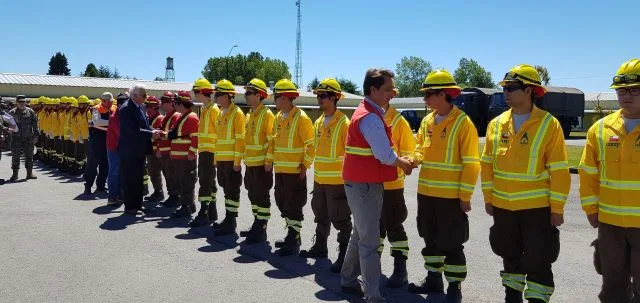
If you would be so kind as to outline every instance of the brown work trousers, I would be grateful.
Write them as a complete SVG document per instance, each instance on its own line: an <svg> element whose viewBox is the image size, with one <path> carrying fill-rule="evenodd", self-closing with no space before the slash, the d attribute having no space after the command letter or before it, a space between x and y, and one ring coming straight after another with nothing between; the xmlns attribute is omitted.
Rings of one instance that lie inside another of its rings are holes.
<svg viewBox="0 0 640 303"><path fill-rule="evenodd" d="M513 211L494 207L493 212L494 225L490 229L489 241L494 253L503 259L504 270L501 275L525 275L527 284L531 282L543 286L553 288L554 284L552 269L552 264L556 261L560 251L559 230L550 224L551 211L549 207ZM535 288L529 287L525 293L527 299L527 292L531 291L535 292ZM503 284L507 287L511 287L506 284L503 276Z"/></svg>
<svg viewBox="0 0 640 303"><path fill-rule="evenodd" d="M422 254L425 259L425 266L429 271L438 272L443 272L449 282L458 281L463 281L467 274L466 270L446 270L453 267L462 268L466 268L466 258L463 244L469 239L469 226L467 214L460 209L460 199L434 197L418 194L417 198L418 204L418 208L417 225L419 234L424 240L425 246L422 250Z"/></svg>
<svg viewBox="0 0 640 303"><path fill-rule="evenodd" d="M306 175L304 178L300 178L300 174L296 173L275 173L274 188L274 192L276 204L281 213L281 217L285 219L288 227L292 227L298 231L302 228L301 222L304 220L303 209L307 202L307 182Z"/></svg>
<svg viewBox="0 0 640 303"><path fill-rule="evenodd" d="M198 197L199 201L208 204L212 201L215 202L216 200L217 187L216 186L216 167L214 163L214 154L210 152L200 152L198 158L198 170L199 186Z"/></svg>
<svg viewBox="0 0 640 303"><path fill-rule="evenodd" d="M265 172L265 166L258 166L246 167L244 179L244 185L248 192L248 197L252 205L253 216L258 219L266 220L270 219L270 209L271 205L270 198L270 191L273 186L273 171Z"/></svg>
<svg viewBox="0 0 640 303"><path fill-rule="evenodd" d="M180 197L180 201L182 206L189 206L192 210L196 210L195 201L195 187L197 180L197 165L196 160L171 160L174 162L173 167L175 169L177 182L178 182L178 193Z"/></svg>
<svg viewBox="0 0 640 303"><path fill-rule="evenodd" d="M603 223L600 223L598 230L598 243L597 248L599 255L597 262L599 263L603 281L602 289L599 295L600 300L604 303L633 302L640 302L640 228L625 228Z"/></svg>
<svg viewBox="0 0 640 303"><path fill-rule="evenodd" d="M217 170L218 184L224 190L226 216L237 217L238 213L240 197L240 188L242 184L242 176L241 171L234 171L234 161L217 161L216 168Z"/></svg>
<svg viewBox="0 0 640 303"><path fill-rule="evenodd" d="M147 173L152 184L154 192L163 192L162 175L162 171L161 160L154 155L147 155L146 159L146 163Z"/></svg>
<svg viewBox="0 0 640 303"><path fill-rule="evenodd" d="M349 241L352 229L351 212L347 201L344 184L334 185L314 183L311 204L312 209L315 217L314 221L316 224L316 237L327 239L330 234L330 228L332 224L338 231L337 242L346 245Z"/></svg>
<svg viewBox="0 0 640 303"><path fill-rule="evenodd" d="M406 259L408 255L409 248L407 243L408 239L403 224L407 218L408 214L404 196L404 189L395 189L391 190L384 190L383 199L383 203L380 221L380 226L381 250L384 246L383 241L387 236L391 247L390 251L392 256L402 256Z"/></svg>
<svg viewBox="0 0 640 303"><path fill-rule="evenodd" d="M171 160L169 154L163 154L160 159L161 167L163 174L164 175L168 193L171 196L179 196L179 182L177 178L177 170L175 167L175 162L178 160Z"/></svg>

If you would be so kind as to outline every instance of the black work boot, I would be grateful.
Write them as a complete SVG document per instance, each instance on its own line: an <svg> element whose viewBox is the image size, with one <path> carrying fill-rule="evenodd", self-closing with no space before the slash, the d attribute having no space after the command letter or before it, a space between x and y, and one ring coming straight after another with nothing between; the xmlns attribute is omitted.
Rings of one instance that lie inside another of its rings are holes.
<svg viewBox="0 0 640 303"><path fill-rule="evenodd" d="M201 206L197 216L189 223L190 228L191 227L195 227L206 226L210 224L209 219L208 212L209 208L207 203L201 202Z"/></svg>
<svg viewBox="0 0 640 303"><path fill-rule="evenodd" d="M92 193L91 187L89 186L85 186L85 188L83 194L84 195L91 195Z"/></svg>
<svg viewBox="0 0 640 303"><path fill-rule="evenodd" d="M330 271L333 273L340 273L341 271L345 256L348 245L348 241L344 241L346 242L340 242L339 245L339 252L338 257L334 263L330 266Z"/></svg>
<svg viewBox="0 0 640 303"><path fill-rule="evenodd" d="M258 219L254 224L256 228L246 236L245 243L249 244L253 244L262 242L266 241L267 237L267 231L266 233L267 225L268 220L262 220Z"/></svg>
<svg viewBox="0 0 640 303"><path fill-rule="evenodd" d="M444 294L444 287L443 282L442 273L436 272L432 272L430 271L425 279L424 279L417 284L411 283L408 288L409 292L420 294L433 294L431 293Z"/></svg>
<svg viewBox="0 0 640 303"><path fill-rule="evenodd" d="M394 251L394 266L392 275L388 278L387 287L392 288L398 288L406 286L408 283L408 275L406 265L406 257L400 252Z"/></svg>
<svg viewBox="0 0 640 303"><path fill-rule="evenodd" d="M174 218L178 218L191 217L191 214L194 212L190 209L192 208L188 205L182 205L182 206L173 213L172 213L171 217Z"/></svg>
<svg viewBox="0 0 640 303"><path fill-rule="evenodd" d="M316 234L314 238L314 243L309 250L300 250L299 256L303 258L327 258L328 253L327 242L327 238L323 237Z"/></svg>
<svg viewBox="0 0 640 303"><path fill-rule="evenodd" d="M33 174L33 173L32 169L28 168L27 170L27 174L26 179L29 180L33 180L38 178Z"/></svg>
<svg viewBox="0 0 640 303"><path fill-rule="evenodd" d="M218 229L214 229L214 232L216 236L224 236L237 233L236 232L237 223L236 221L236 217L227 215L221 224L220 224Z"/></svg>
<svg viewBox="0 0 640 303"><path fill-rule="evenodd" d="M287 235L284 240L284 244L277 252L278 256L286 256L294 254L299 252L299 250L301 243L300 234L296 230L291 227L289 227Z"/></svg>
<svg viewBox="0 0 640 303"><path fill-rule="evenodd" d="M218 219L217 209L215 200L214 200L210 202L208 206L208 215L209 221L212 225L214 229L215 229L219 227L219 224L216 222Z"/></svg>
<svg viewBox="0 0 640 303"><path fill-rule="evenodd" d="M179 205L179 200L177 195L169 195L169 197L162 203L164 207L171 208L180 206Z"/></svg>
<svg viewBox="0 0 640 303"><path fill-rule="evenodd" d="M13 171L12 175L9 180L10 182L14 182L18 180L18 171L20 170L16 169L13 169Z"/></svg>
<svg viewBox="0 0 640 303"><path fill-rule="evenodd" d="M447 290L445 299L444 303L461 303L462 296L461 291L461 282L450 282Z"/></svg>
<svg viewBox="0 0 640 303"><path fill-rule="evenodd" d="M256 226L258 219L254 217L254 220L250 228L251 229L240 231L239 236L242 237L246 237L248 236L256 230Z"/></svg>
<svg viewBox="0 0 640 303"><path fill-rule="evenodd" d="M509 287L505 287L505 303L522 303L523 301L523 293L519 291Z"/></svg>
<svg viewBox="0 0 640 303"><path fill-rule="evenodd" d="M150 203L157 203L163 200L164 200L164 193L161 191L154 191L151 195L146 198L146 201Z"/></svg>
<svg viewBox="0 0 640 303"><path fill-rule="evenodd" d="M143 197L149 195L149 188L148 184L144 184L143 187Z"/></svg>

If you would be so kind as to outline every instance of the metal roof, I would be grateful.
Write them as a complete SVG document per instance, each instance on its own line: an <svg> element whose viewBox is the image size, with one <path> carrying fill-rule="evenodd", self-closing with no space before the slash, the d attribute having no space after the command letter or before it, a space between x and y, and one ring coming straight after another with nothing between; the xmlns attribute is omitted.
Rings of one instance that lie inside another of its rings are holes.
<svg viewBox="0 0 640 303"><path fill-rule="evenodd" d="M599 92L594 93L585 93L585 100L588 101L616 101L617 103L617 94L614 92Z"/></svg>

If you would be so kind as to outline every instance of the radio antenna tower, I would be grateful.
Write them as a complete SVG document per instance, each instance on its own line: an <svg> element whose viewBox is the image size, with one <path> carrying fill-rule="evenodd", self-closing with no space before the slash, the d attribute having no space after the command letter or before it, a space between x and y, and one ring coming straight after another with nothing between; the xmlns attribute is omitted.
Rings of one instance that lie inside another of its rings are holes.
<svg viewBox="0 0 640 303"><path fill-rule="evenodd" d="M301 0L296 0L297 12L297 22L296 45L295 72L294 81L298 88L303 87L302 64L302 57L301 34Z"/></svg>

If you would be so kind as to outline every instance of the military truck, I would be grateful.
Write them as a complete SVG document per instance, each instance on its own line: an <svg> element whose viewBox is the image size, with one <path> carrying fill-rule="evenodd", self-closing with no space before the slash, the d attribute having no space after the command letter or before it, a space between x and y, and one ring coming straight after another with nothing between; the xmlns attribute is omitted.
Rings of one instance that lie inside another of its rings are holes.
<svg viewBox="0 0 640 303"><path fill-rule="evenodd" d="M467 114L474 124L480 137L485 135L487 126L489 121L488 116L488 111L490 100L494 94L500 92L499 90L486 88L465 88L458 97L457 97L451 102Z"/></svg>
<svg viewBox="0 0 640 303"><path fill-rule="evenodd" d="M584 93L576 88L560 87L547 87L547 92L544 97L537 100L536 105L552 114L561 124L565 138L569 137L572 128L579 125L580 118L584 117L585 103ZM503 112L509 109L502 92L498 92L492 95L488 110L488 122Z"/></svg>

